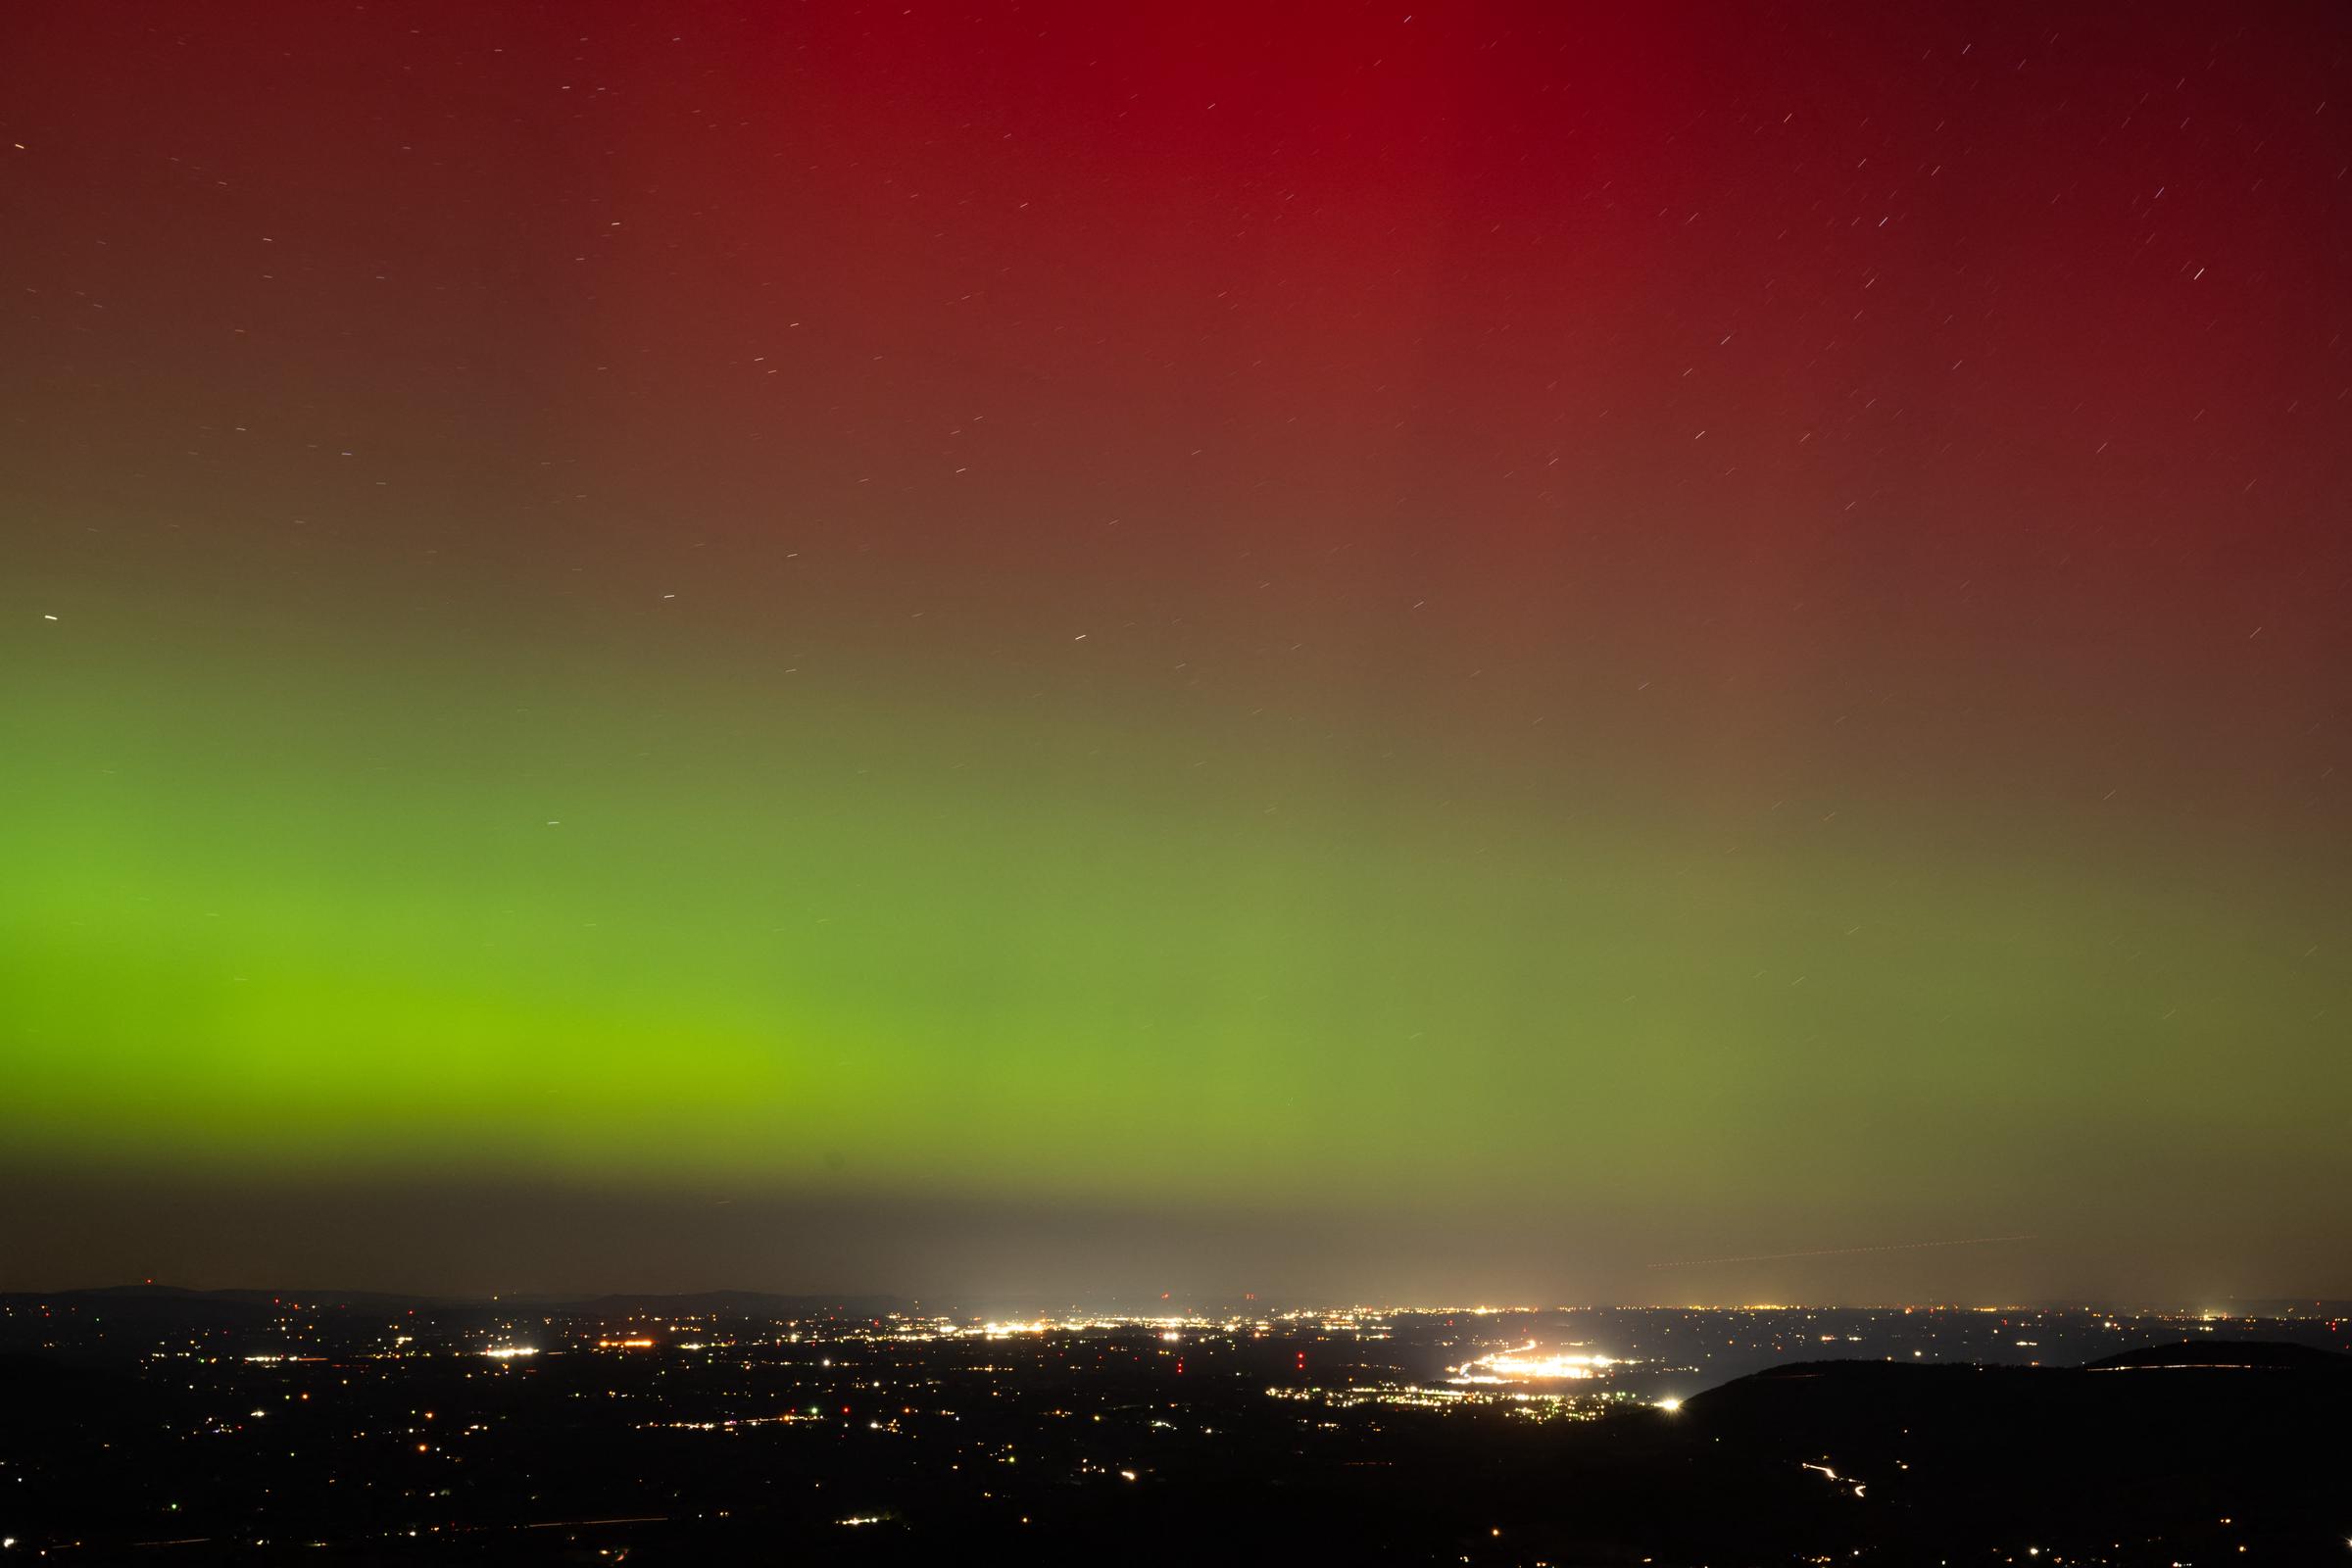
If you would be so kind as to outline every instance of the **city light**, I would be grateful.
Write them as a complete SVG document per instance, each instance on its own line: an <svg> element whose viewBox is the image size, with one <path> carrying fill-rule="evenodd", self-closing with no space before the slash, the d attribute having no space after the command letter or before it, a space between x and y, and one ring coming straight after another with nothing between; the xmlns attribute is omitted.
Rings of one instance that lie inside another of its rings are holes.
<svg viewBox="0 0 2352 1568"><path fill-rule="evenodd" d="M1616 1358L1600 1353L1555 1352L1538 1354L1535 1341L1516 1349L1475 1358L1454 1369L1451 1381L1467 1383L1504 1383L1589 1379L1607 1374L1609 1369L1622 1363Z"/></svg>
<svg viewBox="0 0 2352 1568"><path fill-rule="evenodd" d="M2212 1375L2273 1364L2197 1335L2218 1326L2183 1314L2017 1308L1693 1308L1489 1310L1409 1305L1237 1306L1234 1310L1067 1311L1017 1317L833 1309L780 1318L717 1310L603 1310L584 1304L399 1313L397 1325L362 1312L313 1322L290 1307L259 1339L192 1323L140 1350L158 1380L216 1392L179 1433L191 1444L248 1443L265 1496L289 1462L366 1476L390 1439L409 1465L528 1465L545 1436L604 1426L599 1442L659 1441L633 1462L766 1476L775 1461L812 1466L810 1494L831 1503L810 1525L923 1531L910 1504L937 1487L1026 1509L1083 1478L1121 1497L1197 1498L1207 1455L1308 1452L1328 1441L1368 1472L1399 1468L1445 1426L1469 1445L1511 1442L1513 1432L1545 1425L1566 1444L1617 1445L1607 1425L1651 1410L1669 1421L1622 1427L1635 1446L1743 1441L1680 1419L1700 1390L1791 1367L1809 1384L1823 1357L1910 1377L1919 1357L2025 1369L2041 1357L2156 1380L2193 1368ZM1912 1489L1943 1467L1911 1463L1927 1455L1841 1443L1832 1452L1785 1454L1786 1475L1808 1495L1821 1484L1868 1508L1873 1473ZM585 1489L567 1495L561 1511L489 1528L656 1533L685 1519ZM47 1310L19 1319L37 1344L88 1351L122 1331L95 1312L68 1340ZM563 1357L578 1377L463 1373L449 1358ZM488 1405L464 1404L466 1379L503 1385ZM454 1506L416 1533L475 1530ZM2328 1317L2294 1331L2331 1346L2338 1324ZM337 1413L323 1430L306 1422L315 1396ZM630 1554L617 1537L594 1543L609 1559ZM534 1486L562 1485L560 1466L533 1473ZM690 1346L718 1354L628 1354ZM2143 1348L2110 1363L2121 1335ZM384 1519L405 1536L413 1514Z"/></svg>

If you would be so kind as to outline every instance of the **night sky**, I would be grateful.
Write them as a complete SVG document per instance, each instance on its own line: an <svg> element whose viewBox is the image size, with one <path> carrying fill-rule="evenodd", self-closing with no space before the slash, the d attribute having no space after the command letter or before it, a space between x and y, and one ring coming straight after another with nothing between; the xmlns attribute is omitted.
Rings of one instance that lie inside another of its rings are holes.
<svg viewBox="0 0 2352 1568"><path fill-rule="evenodd" d="M473 1290L676 1288L1502 1294L1565 1300L2352 1294L2352 14L2335 7L1271 5L20 4L0 41L0 1287L127 1281Z"/></svg>

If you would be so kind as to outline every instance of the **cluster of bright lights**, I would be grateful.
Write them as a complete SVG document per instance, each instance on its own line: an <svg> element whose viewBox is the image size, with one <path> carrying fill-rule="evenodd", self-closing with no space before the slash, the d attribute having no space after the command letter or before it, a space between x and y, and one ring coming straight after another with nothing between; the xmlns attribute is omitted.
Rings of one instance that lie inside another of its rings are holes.
<svg viewBox="0 0 2352 1568"><path fill-rule="evenodd" d="M1182 1330L1266 1331L1272 1327L1271 1320L1243 1318L1211 1319L1195 1316L1146 1316L1087 1314L1058 1318L1042 1317L1025 1320L990 1320L961 1331L994 1340L1022 1335L1041 1335L1049 1333L1148 1328L1158 1330L1162 1341L1179 1342ZM944 1331L950 1334L958 1332L952 1327Z"/></svg>
<svg viewBox="0 0 2352 1568"><path fill-rule="evenodd" d="M1533 1421L1596 1420L1607 1410L1634 1402L1637 1396L1619 1391L1591 1394L1464 1387L1457 1382L1446 1387L1399 1384L1354 1385L1334 1389L1274 1386L1263 1391L1271 1398L1317 1404L1336 1411L1375 1405L1439 1410L1482 1408L1498 1409Z"/></svg>
<svg viewBox="0 0 2352 1568"><path fill-rule="evenodd" d="M1042 1335L1054 1325L1043 1320L1032 1320L1024 1322L988 1322L982 1325L979 1331L987 1340L1001 1340L1019 1335Z"/></svg>
<svg viewBox="0 0 2352 1568"><path fill-rule="evenodd" d="M1517 1349L1476 1358L1452 1370L1452 1383L1493 1384L1594 1378L1622 1362L1605 1354L1565 1352L1537 1353L1534 1342Z"/></svg>

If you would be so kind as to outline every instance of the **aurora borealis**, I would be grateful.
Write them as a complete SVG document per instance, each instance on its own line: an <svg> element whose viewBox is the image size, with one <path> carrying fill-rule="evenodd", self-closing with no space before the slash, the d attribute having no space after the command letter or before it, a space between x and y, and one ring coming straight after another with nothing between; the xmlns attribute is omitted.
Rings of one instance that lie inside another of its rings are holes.
<svg viewBox="0 0 2352 1568"><path fill-rule="evenodd" d="M13 1285L135 1277L515 1288L644 1282L642 1268L582 1252L598 1211L698 1283L953 1288L938 1234L1027 1236L1023 1282L1386 1290L1446 1264L1477 1284L1649 1299L1654 1260L2031 1232L2034 1246L1673 1283L1673 1290L2352 1293L2352 28L2316 7L2049 18L2039 9L1435 7L300 6L247 1L196 10L30 5L0 25L9 220L0 315L0 998ZM527 1242L290 1232L289 1201L395 1210L474 1192Z"/></svg>

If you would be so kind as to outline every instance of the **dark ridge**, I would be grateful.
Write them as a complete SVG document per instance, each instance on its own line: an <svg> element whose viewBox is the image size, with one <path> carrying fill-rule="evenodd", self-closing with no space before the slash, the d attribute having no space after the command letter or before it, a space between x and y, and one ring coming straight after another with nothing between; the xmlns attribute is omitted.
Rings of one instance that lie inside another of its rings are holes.
<svg viewBox="0 0 2352 1568"><path fill-rule="evenodd" d="M213 1298L244 1301L267 1305L294 1303L307 1308L332 1307L364 1311L395 1312L436 1304L433 1298L367 1291L228 1289L203 1293Z"/></svg>
<svg viewBox="0 0 2352 1568"><path fill-rule="evenodd" d="M2085 1371L2154 1370L2254 1370L2352 1374L2352 1356L2293 1344L2267 1342L2220 1342L2199 1340L2171 1345L2147 1347L2085 1363Z"/></svg>
<svg viewBox="0 0 2352 1568"><path fill-rule="evenodd" d="M0 1313L5 1313L17 1339L37 1328L42 1313L88 1321L172 1329L246 1328L266 1324L276 1312L266 1295L254 1299L238 1294L187 1291L165 1287L129 1287L54 1293L23 1293L0 1296Z"/></svg>
<svg viewBox="0 0 2352 1568"><path fill-rule="evenodd" d="M2223 1518L2259 1518L2281 1539L2322 1539L2332 1526L2342 1468L2352 1456L2341 1418L2352 1357L2291 1345L2209 1343L2148 1347L2082 1366L2000 1367L1882 1360L1803 1363L1755 1374L1689 1398L1681 1410L1682 1430L1710 1460L1760 1478L1803 1470L1872 1518L1879 1543L1939 1548L1959 1518L1984 1542L2021 1541L2053 1520L2074 1520L2086 1540L2098 1520L2127 1520L2145 1538L2183 1539Z"/></svg>

